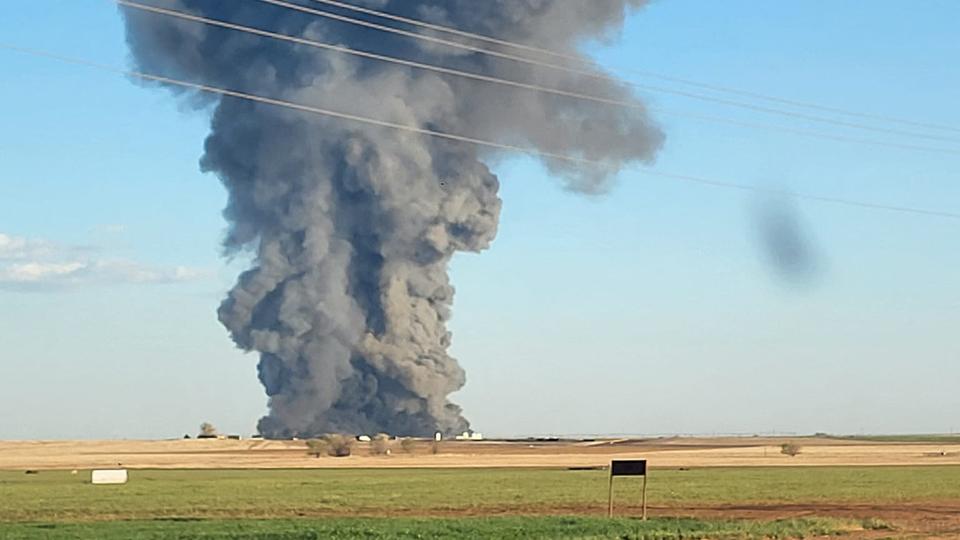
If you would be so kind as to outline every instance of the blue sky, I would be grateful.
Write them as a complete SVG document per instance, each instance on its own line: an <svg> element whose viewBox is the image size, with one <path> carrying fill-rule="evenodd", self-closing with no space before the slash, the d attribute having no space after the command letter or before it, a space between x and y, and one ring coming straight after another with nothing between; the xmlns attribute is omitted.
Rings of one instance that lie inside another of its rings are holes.
<svg viewBox="0 0 960 540"><path fill-rule="evenodd" d="M455 259L454 354L468 371L468 385L455 396L477 429L492 434L565 433L941 432L960 429L960 346L954 336L960 308L960 221L797 201L796 207L819 263L816 276L801 286L784 281L765 261L754 222L755 197L741 192L679 183L644 174L641 166L624 172L608 195L588 198L566 192L532 160L516 158L497 163L505 206L499 236L490 251ZM219 253L225 195L216 179L197 170L207 121L162 91L146 89L118 76L0 50L4 81L0 88L0 257L0 333L0 438L163 437L191 433L206 419L231 432L249 433L266 406L253 357L236 351L214 311L244 262L223 260ZM960 127L958 3L876 1L868 11L851 3L661 0L634 14L620 37L590 48L608 66L620 66L875 114ZM960 212L959 155L852 144L656 115L669 137L655 167L666 171L873 202ZM119 17L110 3L57 0L10 0L0 7L0 41L123 66L127 58ZM641 90L652 107L887 141L960 149L960 132L930 132L956 141L920 141L792 120ZM15 247L19 268L71 271L61 265L83 264L74 284L46 277L33 287L16 286L9 275Z"/></svg>

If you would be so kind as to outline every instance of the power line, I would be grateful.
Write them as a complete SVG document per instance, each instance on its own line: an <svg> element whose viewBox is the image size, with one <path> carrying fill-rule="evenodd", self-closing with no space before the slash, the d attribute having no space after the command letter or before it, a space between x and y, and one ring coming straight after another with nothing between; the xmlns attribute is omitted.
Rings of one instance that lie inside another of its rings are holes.
<svg viewBox="0 0 960 540"><path fill-rule="evenodd" d="M883 121L924 128L960 132L960 128L881 115L869 114L797 100L778 97L755 92L695 81L688 79L629 68L617 68L618 71L637 74L645 77L697 87L709 90L799 107L863 118ZM595 62L575 55L501 39L481 34L461 30L453 27L436 24L335 0L312 0L312 1L407 24L494 44L529 51L579 63L596 69L600 69Z"/></svg>
<svg viewBox="0 0 960 540"><path fill-rule="evenodd" d="M425 35L316 9L282 0L257 0L261 2L351 24L404 36L500 58L575 74L590 78L618 83L653 92L673 95L760 112L816 122L886 134L952 142L956 139L883 128L841 120L839 120L752 104L691 92L636 83L593 71L528 58L520 56Z"/></svg>
<svg viewBox="0 0 960 540"><path fill-rule="evenodd" d="M481 81L605 104L647 111L647 107L639 103L605 98L588 94L563 90L443 67L355 49L347 47L274 32L221 20L143 4L127 0L114 0L117 4L130 8L204 24L215 26L259 36L370 59ZM929 152L956 154L960 155L960 149L938 148L857 138L820 132L815 132L785 127L761 124L699 114L673 111L653 106L650 110L673 116L693 118L697 120L757 129L786 132L797 135L838 141Z"/></svg>
<svg viewBox="0 0 960 540"><path fill-rule="evenodd" d="M0 43L0 48L28 55L52 59L67 63L89 67L130 77L172 85L208 93L261 103L282 108L403 131L500 150L512 151L538 157L558 160L578 165L594 166L607 169L618 168L611 164L603 161L544 151L454 134L347 113L331 110L234 90L121 68L35 49ZM787 196L805 200L867 209L960 220L960 213L912 207L882 204L850 199L805 194L707 178L648 169L643 169L644 174L708 186L744 191Z"/></svg>

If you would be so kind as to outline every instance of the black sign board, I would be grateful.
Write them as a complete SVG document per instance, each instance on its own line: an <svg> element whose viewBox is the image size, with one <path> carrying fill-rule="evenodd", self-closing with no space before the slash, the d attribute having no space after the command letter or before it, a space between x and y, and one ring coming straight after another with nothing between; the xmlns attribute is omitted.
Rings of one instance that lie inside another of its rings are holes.
<svg viewBox="0 0 960 540"><path fill-rule="evenodd" d="M646 476L647 460L613 460L611 463L611 476Z"/></svg>
<svg viewBox="0 0 960 540"><path fill-rule="evenodd" d="M610 469L608 495L608 516L613 517L613 493L614 477L619 476L639 476L643 478L642 499L642 516L645 521L647 514L646 495L647 473L647 460L611 460Z"/></svg>

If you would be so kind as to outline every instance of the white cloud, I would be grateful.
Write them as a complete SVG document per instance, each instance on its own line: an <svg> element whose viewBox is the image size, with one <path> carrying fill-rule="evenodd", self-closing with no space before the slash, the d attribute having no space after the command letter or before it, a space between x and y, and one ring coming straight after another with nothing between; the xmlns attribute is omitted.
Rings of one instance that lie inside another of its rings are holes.
<svg viewBox="0 0 960 540"><path fill-rule="evenodd" d="M209 271L184 266L170 267L154 266L127 259L102 257L100 251L94 248L79 246L60 245L41 239L29 239L0 233L0 289L46 290L52 288L92 284L158 284L191 281L211 276Z"/></svg>
<svg viewBox="0 0 960 540"><path fill-rule="evenodd" d="M40 240L34 240L12 236L0 233L0 262L15 260L25 260L47 256L51 253L52 247L47 242Z"/></svg>
<svg viewBox="0 0 960 540"><path fill-rule="evenodd" d="M53 279L64 279L76 274L86 268L86 264L78 262L64 263L49 263L29 262L12 264L0 268L0 282L11 282L30 283Z"/></svg>
<svg viewBox="0 0 960 540"><path fill-rule="evenodd" d="M126 234L127 230L127 226L124 224L101 224L96 226L92 229L94 233L109 235L121 235Z"/></svg>
<svg viewBox="0 0 960 540"><path fill-rule="evenodd" d="M210 273L203 270L181 266L165 268L150 266L124 259L98 260L90 270L94 274L103 279L116 282L137 283L167 283L189 281L209 277Z"/></svg>

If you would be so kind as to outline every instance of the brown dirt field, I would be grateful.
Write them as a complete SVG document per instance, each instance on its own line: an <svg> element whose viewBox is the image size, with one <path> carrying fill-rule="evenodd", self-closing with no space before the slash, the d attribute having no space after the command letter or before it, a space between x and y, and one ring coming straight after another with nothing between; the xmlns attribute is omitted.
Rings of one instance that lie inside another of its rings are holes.
<svg viewBox="0 0 960 540"><path fill-rule="evenodd" d="M429 453L430 442L420 442L413 456L396 450L393 456L370 456L365 443L357 443L353 457L316 460L307 456L304 441L226 440L105 441L0 441L0 469L84 469L122 465L128 468L171 468L184 469L349 467L358 468L393 467L397 468L478 467L587 467L607 465L611 458L649 458L657 467L800 466L960 465L960 444L854 442L828 439L790 439L803 445L803 452L794 458L780 454L780 445L788 439L761 438L665 438L641 440L609 440L586 442L483 441L479 442L450 441L441 443L439 455Z"/></svg>
<svg viewBox="0 0 960 540"><path fill-rule="evenodd" d="M944 540L960 540L960 502L953 501L934 504L925 503L869 504L843 504L827 503L739 505L666 506L648 505L648 516L694 517L709 519L746 519L768 521L783 519L810 517L821 517L858 520L869 519L879 519L893 526L893 530L853 531L841 537L847 539L877 539L882 538ZM604 515L606 507L602 505L539 505L527 508L515 504L501 508L486 506L482 510L462 509L435 512L430 511L374 513L369 515L377 517L481 517L519 515ZM636 517L641 516L641 507L637 505L618 504L617 515Z"/></svg>
<svg viewBox="0 0 960 540"><path fill-rule="evenodd" d="M710 518L736 518L770 520L789 518L818 517L860 519L879 519L894 526L895 530L868 531L854 536L858 538L894 538L955 539L960 538L960 502L943 502L935 504L924 503L870 504L837 504L833 503L811 504L720 505L682 508L672 507L668 510L671 515Z"/></svg>

